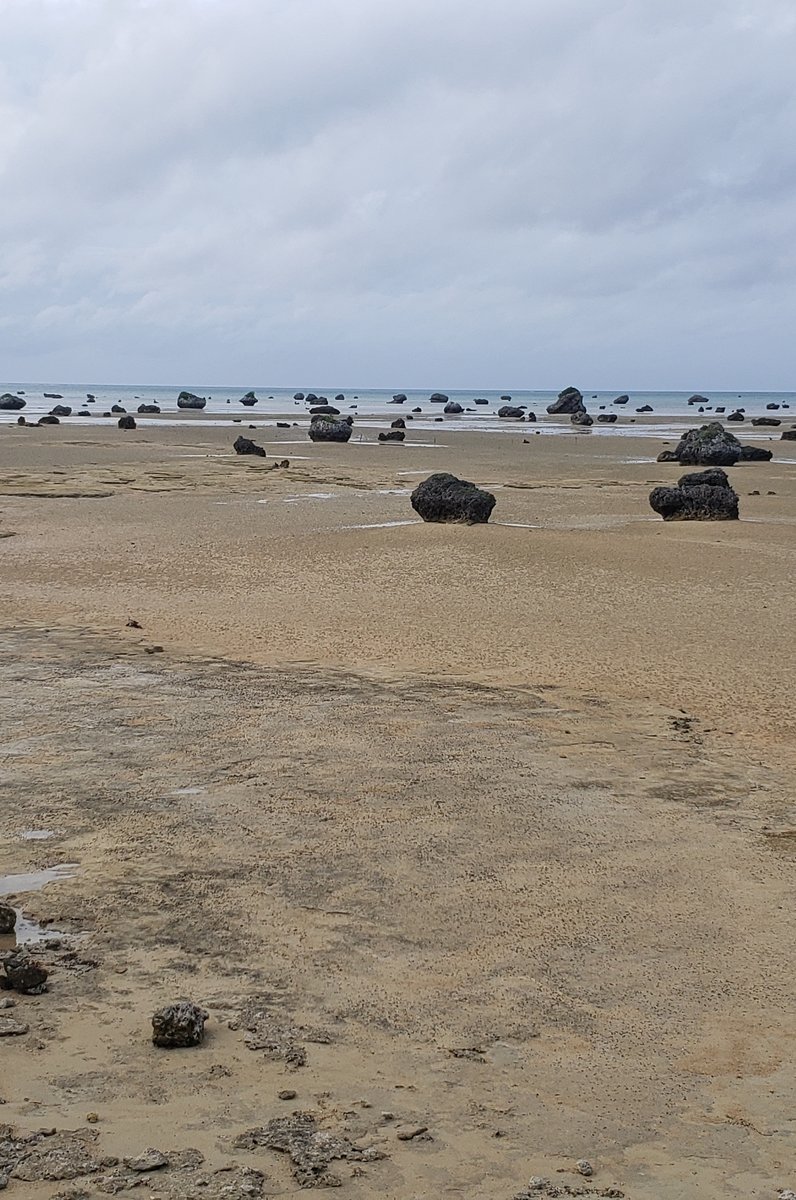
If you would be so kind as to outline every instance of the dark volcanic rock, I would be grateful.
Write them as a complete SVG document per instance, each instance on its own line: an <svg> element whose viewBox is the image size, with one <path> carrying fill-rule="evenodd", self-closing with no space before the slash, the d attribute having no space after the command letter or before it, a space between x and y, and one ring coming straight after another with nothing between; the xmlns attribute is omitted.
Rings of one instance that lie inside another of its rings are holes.
<svg viewBox="0 0 796 1200"><path fill-rule="evenodd" d="M186 391L181 391L178 396L177 401L177 408L182 409L203 410L206 405L206 399Z"/></svg>
<svg viewBox="0 0 796 1200"><path fill-rule="evenodd" d="M397 418L391 422L391 428L396 429L405 429L406 427L405 418Z"/></svg>
<svg viewBox="0 0 796 1200"><path fill-rule="evenodd" d="M766 409L771 411L780 409L780 403L771 402L766 404Z"/></svg>
<svg viewBox="0 0 796 1200"><path fill-rule="evenodd" d="M398 404L402 404L406 402L407 398L406 394L400 393L394 395L390 403Z"/></svg>
<svg viewBox="0 0 796 1200"><path fill-rule="evenodd" d="M124 407L114 403L110 410L112 414L122 414L126 413L126 409Z"/></svg>
<svg viewBox="0 0 796 1200"><path fill-rule="evenodd" d="M59 405L55 405L50 411L49 415L57 417L68 417L72 415L72 408L69 406Z"/></svg>
<svg viewBox="0 0 796 1200"><path fill-rule="evenodd" d="M741 443L717 421L688 431L683 436L675 451L678 461L684 465L725 466L734 465L741 457Z"/></svg>
<svg viewBox="0 0 796 1200"><path fill-rule="evenodd" d="M636 413L650 413L654 411L653 407L647 404L640 407L636 409Z"/></svg>
<svg viewBox="0 0 796 1200"><path fill-rule="evenodd" d="M329 404L323 404L311 407L309 411L311 415L331 415L333 416L340 415L340 410L334 406Z"/></svg>
<svg viewBox="0 0 796 1200"><path fill-rule="evenodd" d="M89 403L95 402L96 398L94 394L88 393L86 393L86 398Z"/></svg>
<svg viewBox="0 0 796 1200"><path fill-rule="evenodd" d="M156 404L148 404L144 403L139 405L137 411L140 414L149 414L158 415L161 411L160 407Z"/></svg>
<svg viewBox="0 0 796 1200"><path fill-rule="evenodd" d="M447 403L449 399L447 395L440 393L433 393L430 397L430 402L437 403Z"/></svg>
<svg viewBox="0 0 796 1200"><path fill-rule="evenodd" d="M416 407L411 411L414 413L422 413L422 408L420 407Z"/></svg>
<svg viewBox="0 0 796 1200"><path fill-rule="evenodd" d="M586 411L572 412L570 419L572 424L575 425L589 427L594 423L592 418Z"/></svg>
<svg viewBox="0 0 796 1200"><path fill-rule="evenodd" d="M730 481L725 471L720 468L711 468L703 471L688 473L682 476L678 482L678 487L683 488L703 486L731 488Z"/></svg>
<svg viewBox="0 0 796 1200"><path fill-rule="evenodd" d="M578 412L585 411L585 407L582 394L577 388L571 387L559 393L557 400L547 407L548 414L570 414Z"/></svg>
<svg viewBox="0 0 796 1200"><path fill-rule="evenodd" d="M736 410L727 416L727 421L732 422L743 422L745 418L744 414L740 410Z"/></svg>
<svg viewBox="0 0 796 1200"><path fill-rule="evenodd" d="M679 461L677 453L675 451L665 450L658 454L656 461L661 463L670 462L677 462Z"/></svg>
<svg viewBox="0 0 796 1200"><path fill-rule="evenodd" d="M303 401L305 398L304 393L300 392L294 393L294 400L299 401Z"/></svg>
<svg viewBox="0 0 796 1200"><path fill-rule="evenodd" d="M445 406L444 413L451 415L456 415L460 414L464 411L462 406L458 402L450 401Z"/></svg>
<svg viewBox="0 0 796 1200"><path fill-rule="evenodd" d="M614 399L613 404L618 405L626 405L629 401L629 396L626 394L624 394Z"/></svg>
<svg viewBox="0 0 796 1200"><path fill-rule="evenodd" d="M339 392L334 398L337 403L345 402L345 394Z"/></svg>
<svg viewBox="0 0 796 1200"><path fill-rule="evenodd" d="M187 1001L182 1001L162 1008L154 1013L152 1019L153 1034L152 1041L157 1046L165 1048L181 1048L199 1045L203 1041L205 1023L209 1018L209 1014L194 1003Z"/></svg>
<svg viewBox="0 0 796 1200"><path fill-rule="evenodd" d="M16 911L9 905L0 900L0 934L9 934L13 932L16 924Z"/></svg>
<svg viewBox="0 0 796 1200"><path fill-rule="evenodd" d="M306 395L305 398L306 403L313 404L318 402L318 396L314 393L311 392Z"/></svg>
<svg viewBox="0 0 796 1200"><path fill-rule="evenodd" d="M485 398L477 398L473 400L475 405L483 406L489 404L489 400Z"/></svg>
<svg viewBox="0 0 796 1200"><path fill-rule="evenodd" d="M667 521L678 520L738 520L738 496L729 485L715 486L707 486L703 484L677 488L657 487L651 493L649 499L651 507Z"/></svg>
<svg viewBox="0 0 796 1200"><path fill-rule="evenodd" d="M710 399L698 394L694 394L687 401L688 405L710 405Z"/></svg>
<svg viewBox="0 0 796 1200"><path fill-rule="evenodd" d="M252 407L258 403L258 399L253 391L249 391L240 399L240 403L244 406L248 407Z"/></svg>
<svg viewBox="0 0 796 1200"><path fill-rule="evenodd" d="M125 415L120 417L117 423L118 428L124 430L135 430L137 426L135 419L132 415Z"/></svg>
<svg viewBox="0 0 796 1200"><path fill-rule="evenodd" d="M715 412L718 416L720 414L724 414L726 410L724 406L718 406L715 408Z"/></svg>
<svg viewBox="0 0 796 1200"><path fill-rule="evenodd" d="M781 425L781 420L777 418L760 417L758 418L753 418L751 422L752 426L757 426L776 427Z"/></svg>
<svg viewBox="0 0 796 1200"><path fill-rule="evenodd" d="M260 446L250 439L240 436L233 442L233 448L238 455L252 455L262 457L266 457L266 451Z"/></svg>
<svg viewBox="0 0 796 1200"><path fill-rule="evenodd" d="M461 480L448 473L435 473L416 487L411 496L411 505L425 522L487 523L496 502L495 497L470 482Z"/></svg>
<svg viewBox="0 0 796 1200"><path fill-rule="evenodd" d="M62 394L54 393L50 393L44 392L43 394L44 398L59 399L63 398Z"/></svg>
<svg viewBox="0 0 796 1200"><path fill-rule="evenodd" d="M5 411L18 411L26 407L26 401L20 397L8 393L4 393L0 398L0 410Z"/></svg>
<svg viewBox="0 0 796 1200"><path fill-rule="evenodd" d="M499 418L505 418L523 420L525 417L525 412L523 408L517 406L507 405L503 405L499 409L497 414Z"/></svg>
<svg viewBox="0 0 796 1200"><path fill-rule="evenodd" d="M766 448L748 445L741 446L741 454L738 462L769 461L773 458L773 452Z"/></svg>
<svg viewBox="0 0 796 1200"><path fill-rule="evenodd" d="M60 424L59 418L53 414L49 414L41 417L36 423L38 425L56 425Z"/></svg>
<svg viewBox="0 0 796 1200"><path fill-rule="evenodd" d="M611 413L602 413L598 415L597 420L600 423L612 423L616 422L618 418L617 414Z"/></svg>
<svg viewBox="0 0 796 1200"><path fill-rule="evenodd" d="M782 432L780 440L791 441L796 441L796 427Z"/></svg>
<svg viewBox="0 0 796 1200"><path fill-rule="evenodd" d="M350 439L352 432L352 417L344 420L336 420L333 416L319 415L312 418L308 436L314 442L346 442Z"/></svg>
<svg viewBox="0 0 796 1200"><path fill-rule="evenodd" d="M396 428L386 432L380 432L377 439L381 442L403 442L406 435L404 430Z"/></svg>
<svg viewBox="0 0 796 1200"><path fill-rule="evenodd" d="M7 983L12 989L24 994L38 994L46 990L46 981L48 977L48 971L43 965L32 958L22 949L6 954L3 964Z"/></svg>
<svg viewBox="0 0 796 1200"><path fill-rule="evenodd" d="M276 421L276 427L278 428L289 429L291 426L289 422Z"/></svg>

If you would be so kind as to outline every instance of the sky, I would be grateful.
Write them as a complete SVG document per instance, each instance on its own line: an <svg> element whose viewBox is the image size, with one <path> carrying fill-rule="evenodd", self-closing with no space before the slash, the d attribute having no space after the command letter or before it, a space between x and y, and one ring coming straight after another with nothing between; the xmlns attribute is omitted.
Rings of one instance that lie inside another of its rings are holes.
<svg viewBox="0 0 796 1200"><path fill-rule="evenodd" d="M792 0L0 0L0 380L410 388L796 389L796 6Z"/></svg>

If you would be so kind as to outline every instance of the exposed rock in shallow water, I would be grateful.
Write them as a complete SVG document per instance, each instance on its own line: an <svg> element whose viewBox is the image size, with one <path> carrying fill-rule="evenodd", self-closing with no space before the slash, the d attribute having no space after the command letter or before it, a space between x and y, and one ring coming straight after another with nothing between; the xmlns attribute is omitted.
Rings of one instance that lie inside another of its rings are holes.
<svg viewBox="0 0 796 1200"><path fill-rule="evenodd" d="M791 441L796 441L796 428L782 431L780 440Z"/></svg>
<svg viewBox="0 0 796 1200"><path fill-rule="evenodd" d="M762 417L758 418L753 418L751 422L752 426L776 427L781 425L781 420L777 418Z"/></svg>
<svg viewBox="0 0 796 1200"><path fill-rule="evenodd" d="M411 496L411 505L425 522L475 523L487 523L496 502L494 495L479 488L473 483L459 479L448 473L435 473L416 487Z"/></svg>
<svg viewBox="0 0 796 1200"><path fill-rule="evenodd" d="M569 387L561 392L558 396L557 400L547 406L547 412L554 415L559 414L572 414L578 412L585 411L585 407L582 394L577 388Z"/></svg>
<svg viewBox="0 0 796 1200"><path fill-rule="evenodd" d="M508 405L502 405L499 409L497 414L499 418L516 419L522 420L525 416L524 408L518 406Z"/></svg>
<svg viewBox="0 0 796 1200"><path fill-rule="evenodd" d="M68 417L72 415L72 407L58 404L54 406L50 411L50 416L61 417Z"/></svg>
<svg viewBox="0 0 796 1200"><path fill-rule="evenodd" d="M437 403L447 403L449 399L448 395L442 393L434 392L430 397L430 402Z"/></svg>
<svg viewBox="0 0 796 1200"><path fill-rule="evenodd" d="M180 409L189 409L200 410L205 408L206 404L206 399L186 391L181 391L178 396L177 401L177 407Z"/></svg>
<svg viewBox="0 0 796 1200"><path fill-rule="evenodd" d="M463 407L458 402L450 401L445 406L443 412L449 415L457 415L463 413Z"/></svg>
<svg viewBox="0 0 796 1200"><path fill-rule="evenodd" d="M183 1001L160 1008L154 1013L152 1019L153 1034L151 1039L155 1045L164 1048L183 1048L199 1045L203 1040L205 1023L209 1018L209 1013L190 1001Z"/></svg>
<svg viewBox="0 0 796 1200"><path fill-rule="evenodd" d="M732 422L740 423L745 421L745 416L741 411L737 410L727 416L727 421Z"/></svg>
<svg viewBox="0 0 796 1200"><path fill-rule="evenodd" d="M741 457L741 443L717 421L687 431L683 435L674 452L675 457L682 465L727 466L734 465Z"/></svg>
<svg viewBox="0 0 796 1200"><path fill-rule="evenodd" d="M380 432L377 439L381 442L394 442L398 443L404 441L406 435L404 429L396 428L386 432Z"/></svg>
<svg viewBox="0 0 796 1200"><path fill-rule="evenodd" d="M577 412L571 414L570 420L573 425L588 427L592 426L594 422L592 417L585 410Z"/></svg>
<svg viewBox="0 0 796 1200"><path fill-rule="evenodd" d="M26 401L19 397L13 395L8 392L0 396L0 410L7 411L18 411L26 407Z"/></svg>
<svg viewBox="0 0 796 1200"><path fill-rule="evenodd" d="M406 394L400 393L394 395L390 403L398 404L402 404L406 402L407 398Z"/></svg>
<svg viewBox="0 0 796 1200"><path fill-rule="evenodd" d="M233 448L237 455L250 455L262 457L266 457L266 452L264 448L258 445L250 439L240 436L233 442Z"/></svg>
<svg viewBox="0 0 796 1200"><path fill-rule="evenodd" d="M145 414L158 415L161 411L160 407L156 404L142 404L138 406L137 412L140 414Z"/></svg>
<svg viewBox="0 0 796 1200"><path fill-rule="evenodd" d="M258 403L258 399L253 391L249 391L241 398L240 402L243 406L252 407Z"/></svg>
<svg viewBox="0 0 796 1200"><path fill-rule="evenodd" d="M728 483L720 486L710 486L703 484L691 484L675 488L657 487L650 494L649 500L651 507L667 521L681 520L685 521L734 520L738 519L738 496Z"/></svg>
<svg viewBox="0 0 796 1200"><path fill-rule="evenodd" d="M338 420L331 416L319 415L312 418L308 436L314 442L348 442L352 433L352 419Z"/></svg>
<svg viewBox="0 0 796 1200"><path fill-rule="evenodd" d="M309 409L311 415L329 415L333 416L340 415L340 410L335 406L328 404L324 404L320 405L314 406Z"/></svg>

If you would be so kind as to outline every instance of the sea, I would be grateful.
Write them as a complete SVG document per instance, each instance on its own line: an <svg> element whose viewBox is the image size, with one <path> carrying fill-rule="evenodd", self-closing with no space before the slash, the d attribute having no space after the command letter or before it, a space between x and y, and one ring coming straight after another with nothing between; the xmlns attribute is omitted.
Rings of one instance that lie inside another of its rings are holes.
<svg viewBox="0 0 796 1200"><path fill-rule="evenodd" d="M135 415L139 424L225 423L250 424L279 417L305 423L308 403L295 399L295 393L313 394L334 405L364 427L383 426L386 419L409 415L415 407L423 410L414 416L411 428L439 430L444 405L430 402L431 390L407 390L404 404L393 404L393 390L300 385L288 388L249 385L142 385L0 382L0 392L18 395L26 401L23 411L0 411L0 423L15 422L21 414L32 421L49 412L56 403L73 408L73 416L61 419L70 424L105 423L113 404ZM724 408L724 417L739 407L746 413L744 436L771 436L774 430L749 427L750 418L764 416L779 418L785 425L796 424L796 392L703 392L705 403L689 405L690 391L643 391L626 393L630 399L625 405L614 405L619 392L583 390L585 404L594 417L601 411L618 413L618 423L583 429L572 427L568 417L548 417L545 408L557 398L553 391L437 390L460 404L465 411L459 416L444 416L444 425L456 428L508 434L528 427L496 417L502 403L525 405L538 416L534 433L589 433L602 436L663 436L676 434L684 417L697 425L715 417L717 409ZM181 389L207 398L203 411L178 410L176 401ZM140 404L158 404L161 415L139 416L137 410ZM252 390L259 399L254 407L241 406L241 397ZM475 399L488 400L486 405L475 405ZM638 414L647 405L653 413Z"/></svg>

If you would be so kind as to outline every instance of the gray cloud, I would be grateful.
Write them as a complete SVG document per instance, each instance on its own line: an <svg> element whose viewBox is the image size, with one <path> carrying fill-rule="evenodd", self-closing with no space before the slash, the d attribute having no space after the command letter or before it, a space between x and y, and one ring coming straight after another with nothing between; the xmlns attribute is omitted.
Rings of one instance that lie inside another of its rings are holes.
<svg viewBox="0 0 796 1200"><path fill-rule="evenodd" d="M4 0L0 8L0 372L8 379L303 383L306 379L343 385L549 387L576 379L586 387L789 387L796 306L796 100L790 81L796 46L796 14L787 0L502 0L466 5L457 0L19 0Z"/></svg>

